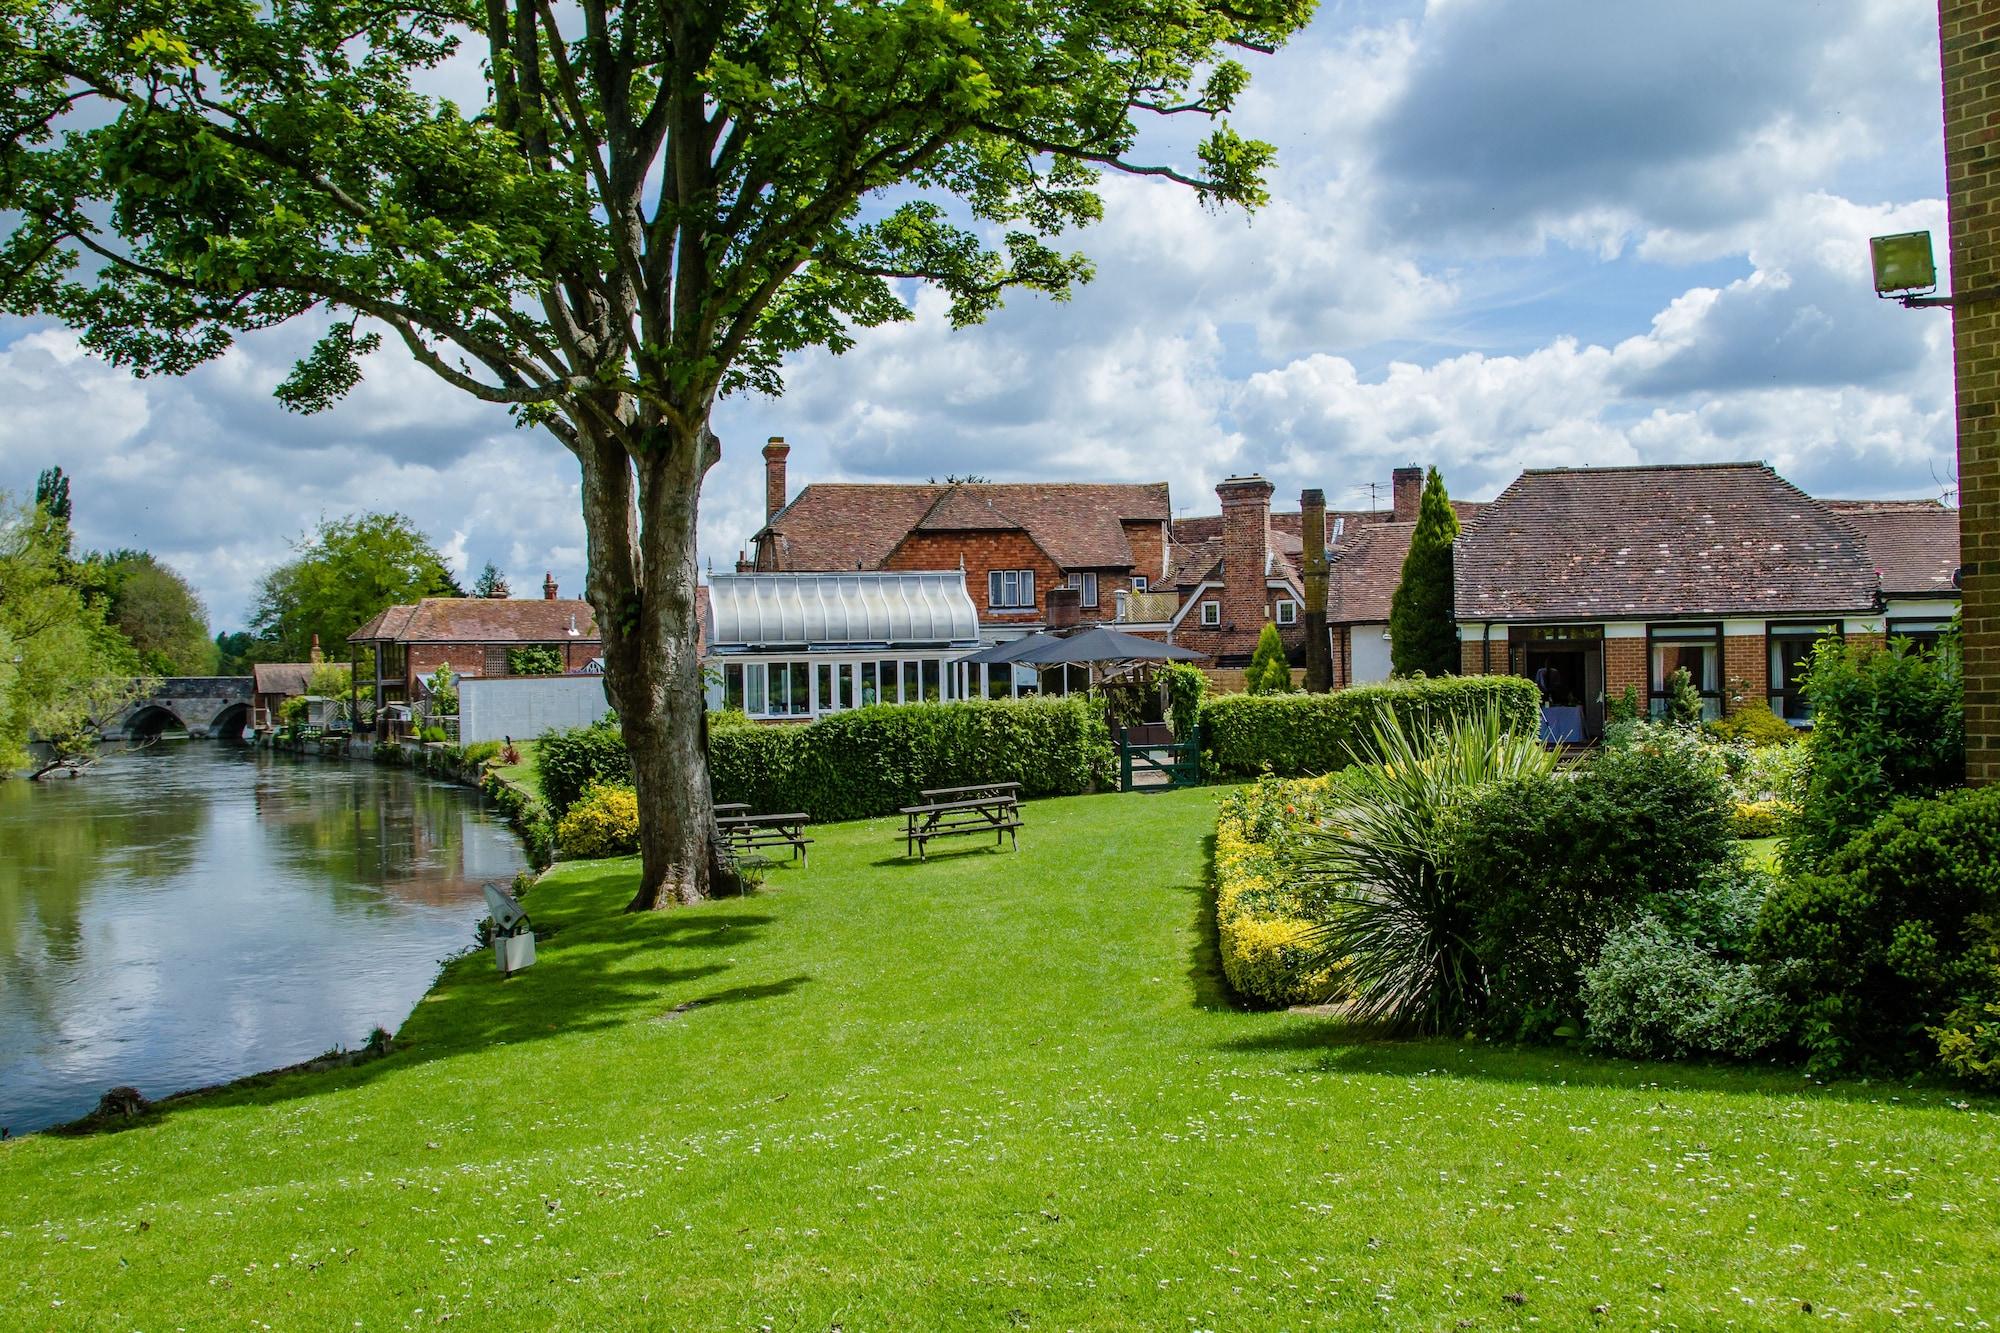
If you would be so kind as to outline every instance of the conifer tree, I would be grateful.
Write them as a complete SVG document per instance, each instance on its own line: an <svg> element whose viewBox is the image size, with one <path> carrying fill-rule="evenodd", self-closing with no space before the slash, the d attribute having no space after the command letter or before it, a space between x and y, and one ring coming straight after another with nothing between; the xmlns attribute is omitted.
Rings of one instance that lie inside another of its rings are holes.
<svg viewBox="0 0 2000 1333"><path fill-rule="evenodd" d="M1251 663L1246 673L1246 689L1253 694L1288 692L1292 686L1290 668L1279 632L1274 623L1266 622L1254 651Z"/></svg>
<svg viewBox="0 0 2000 1333"><path fill-rule="evenodd" d="M1436 467L1429 470L1411 543L1391 605L1390 622L1393 670L1401 676L1421 672L1431 676L1456 674L1460 665L1454 610L1452 545L1460 526Z"/></svg>

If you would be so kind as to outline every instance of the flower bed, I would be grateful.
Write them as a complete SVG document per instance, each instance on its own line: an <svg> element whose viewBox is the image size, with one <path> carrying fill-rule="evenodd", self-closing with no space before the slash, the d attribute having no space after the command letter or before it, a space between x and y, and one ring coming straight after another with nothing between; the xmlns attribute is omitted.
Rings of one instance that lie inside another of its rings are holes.
<svg viewBox="0 0 2000 1333"><path fill-rule="evenodd" d="M1308 968L1300 941L1310 927L1313 888L1286 873L1285 854L1302 830L1326 816L1335 777L1296 779L1267 778L1231 794L1220 804L1214 862L1217 929L1224 974L1240 995L1263 1008L1320 1003L1338 998L1343 986L1337 968Z"/></svg>

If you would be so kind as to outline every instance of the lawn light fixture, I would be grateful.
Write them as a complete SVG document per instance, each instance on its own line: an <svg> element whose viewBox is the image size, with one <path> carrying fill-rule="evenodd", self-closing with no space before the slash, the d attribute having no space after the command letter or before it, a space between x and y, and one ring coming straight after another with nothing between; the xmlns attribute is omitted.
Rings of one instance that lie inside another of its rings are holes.
<svg viewBox="0 0 2000 1333"><path fill-rule="evenodd" d="M503 975L510 975L531 965L535 960L535 940L532 927L519 901L502 886L489 882L482 887L490 911L492 923L492 943L498 968Z"/></svg>
<svg viewBox="0 0 2000 1333"><path fill-rule="evenodd" d="M1906 308L1941 307L2000 298L2000 287L1941 296L1931 295L1937 289L1937 273L1930 232L1921 231L1874 237L1869 242L1875 291L1880 298L1898 300Z"/></svg>

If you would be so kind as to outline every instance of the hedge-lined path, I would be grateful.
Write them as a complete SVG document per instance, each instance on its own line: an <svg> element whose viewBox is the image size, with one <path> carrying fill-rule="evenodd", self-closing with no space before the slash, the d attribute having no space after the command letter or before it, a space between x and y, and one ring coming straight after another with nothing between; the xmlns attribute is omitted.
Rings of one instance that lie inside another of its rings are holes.
<svg viewBox="0 0 2000 1333"><path fill-rule="evenodd" d="M1874 1326L1895 1313L1975 1328L2000 1313L2000 1116L1994 1103L1885 1085L1819 1090L1792 1073L1743 1074L1441 1044L1345 1044L1329 1019L1235 1010L1220 989L1202 886L1213 789L1032 803L1018 854L969 848L906 863L891 819L819 828L811 869L777 868L759 895L671 913L624 917L630 862L561 866L528 900L547 937L535 969L503 984L483 956L457 964L406 1026L402 1051L369 1065L222 1094L126 1132L0 1147L0 1305L8 1327L536 1328L786 1329L1419 1327L1760 1326L1818 1315Z"/></svg>

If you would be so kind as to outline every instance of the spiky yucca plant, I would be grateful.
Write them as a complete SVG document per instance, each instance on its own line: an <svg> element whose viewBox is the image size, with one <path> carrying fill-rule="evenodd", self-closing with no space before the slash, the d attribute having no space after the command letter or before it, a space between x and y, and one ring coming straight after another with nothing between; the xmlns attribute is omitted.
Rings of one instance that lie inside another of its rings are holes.
<svg viewBox="0 0 2000 1333"><path fill-rule="evenodd" d="M1404 1030L1428 1033L1462 1031L1476 1014L1483 989L1479 961L1471 946L1473 920L1468 895L1453 873L1447 848L1449 811L1468 796L1494 782L1553 773L1558 757L1533 736L1511 733L1497 708L1433 728L1421 720L1405 723L1384 707L1366 739L1355 747L1343 799L1323 828L1307 837L1295 857L1295 870L1327 880L1326 913L1307 937L1316 962L1343 960L1354 994L1354 1017Z"/></svg>

